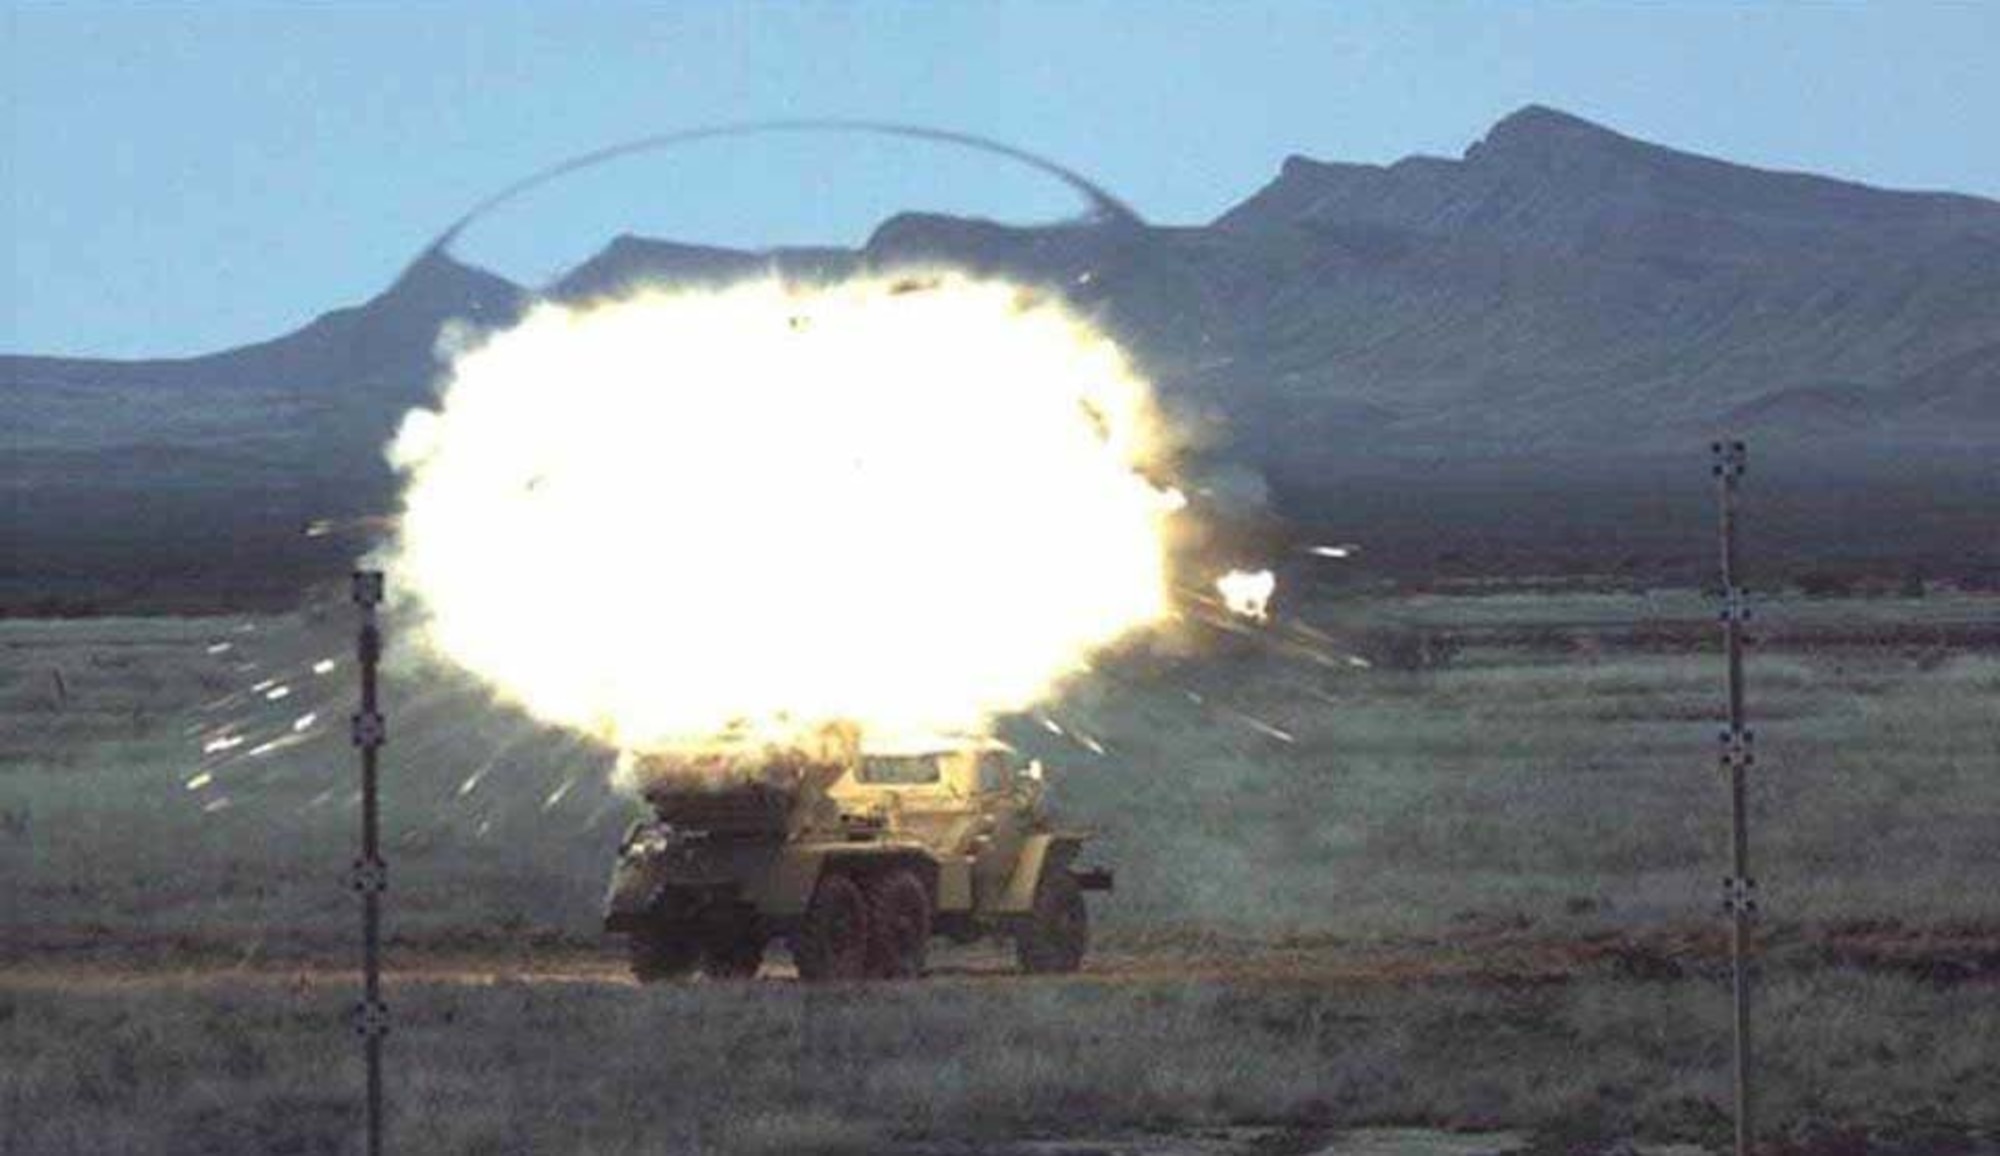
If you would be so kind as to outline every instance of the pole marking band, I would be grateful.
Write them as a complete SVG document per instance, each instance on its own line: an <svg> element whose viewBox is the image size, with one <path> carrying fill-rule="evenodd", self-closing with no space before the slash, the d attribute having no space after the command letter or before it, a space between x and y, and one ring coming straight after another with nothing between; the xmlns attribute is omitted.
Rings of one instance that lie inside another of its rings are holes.
<svg viewBox="0 0 2000 1156"><path fill-rule="evenodd" d="M366 749L376 749L386 744L386 723L383 715L378 711L364 711L353 714L350 719L351 741L354 746Z"/></svg>
<svg viewBox="0 0 2000 1156"><path fill-rule="evenodd" d="M378 999L360 1001L354 1005L349 1014L349 1024L354 1033L364 1039L380 1038L389 1034L391 1027L391 1018L387 1005Z"/></svg>
<svg viewBox="0 0 2000 1156"><path fill-rule="evenodd" d="M383 601L384 591L384 574L378 570L356 570L351 575L351 598L355 604L364 607L375 607Z"/></svg>
<svg viewBox="0 0 2000 1156"><path fill-rule="evenodd" d="M349 889L359 895L381 894L388 889L388 870L386 862L378 859L356 859L351 867L346 880Z"/></svg>

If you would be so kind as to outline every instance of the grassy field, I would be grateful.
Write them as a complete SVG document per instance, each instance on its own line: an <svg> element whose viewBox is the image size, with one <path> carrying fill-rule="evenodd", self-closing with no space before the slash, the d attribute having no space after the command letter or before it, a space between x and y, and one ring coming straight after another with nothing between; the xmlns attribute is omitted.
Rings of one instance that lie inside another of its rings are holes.
<svg viewBox="0 0 2000 1156"><path fill-rule="evenodd" d="M427 1152L884 1152L893 1142L1140 1132L1172 1137L1247 1121L1312 1136L1368 1122L1525 1130L1545 1152L1598 1151L1610 1138L1635 1135L1713 1145L1727 1138L1726 994L1716 985L1647 984L1589 976L1531 988L942 980L853 992L761 983L639 990L579 985L409 986L392 992L400 1024L391 1039L393 1130L403 1150ZM354 1046L340 1026L343 998L317 989L260 988L223 993L167 991L0 995L10 1019L0 1097L14 1123L11 1152L344 1152L355 1136ZM1768 1118L1807 1150L1849 1151L1872 1134L1886 1151L1965 1152L1972 1128L1993 1126L2000 1085L1988 1050L2000 1024L1991 989L1937 989L1902 979L1839 972L1777 979L1767 994Z"/></svg>
<svg viewBox="0 0 2000 1156"><path fill-rule="evenodd" d="M1528 1129L1551 1152L1627 1135L1717 1143L1726 1133L1726 1005L1713 951L1727 815L1715 758L1721 674L1706 603L1693 594L1321 599L1289 609L1278 631L1208 640L1199 654L1128 655L1010 733L1050 763L1057 806L1099 828L1120 889L1097 908L1106 958L1147 962L1067 984L961 978L820 994L773 983L647 991L595 984L400 987L398 1128L426 1151L874 1150L883 1140L1185 1129L1246 1121L1294 1129L1405 1122ZM337 608L274 618L0 623L0 869L8 881L0 965L43 978L0 990L0 1151L344 1151L351 1138L351 1044L332 1024L342 1001L312 969L350 956L354 903L339 887L355 825L346 614ZM1975 950L1950 983L1926 968L1877 968L1841 944L1985 941L2000 924L2000 718L1994 599L1936 598L1766 605L1748 670L1759 757L1752 798L1766 938L1778 946L1761 1015L1771 1056L1770 1133L1816 1151L1861 1141L1929 1152L2000 1123L1991 1038L2000 1038L1990 961ZM393 959L448 951L507 958L597 952L596 905L612 846L635 807L604 786L605 754L529 726L469 687L399 664L390 680L386 784ZM1581 954L1554 975L1406 979L1341 960L1429 960L1487 945L1639 945ZM112 968L157 977L192 966L242 968L243 983L193 988L90 979ZM1297 956L1318 962L1295 973L1248 964Z"/></svg>

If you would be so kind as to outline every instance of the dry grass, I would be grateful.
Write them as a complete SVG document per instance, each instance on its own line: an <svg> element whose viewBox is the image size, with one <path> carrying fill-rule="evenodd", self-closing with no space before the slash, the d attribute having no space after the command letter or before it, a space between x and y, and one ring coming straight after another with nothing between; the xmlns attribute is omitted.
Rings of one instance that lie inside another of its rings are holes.
<svg viewBox="0 0 2000 1156"><path fill-rule="evenodd" d="M887 1140L1161 1132L1252 1122L1328 1127L1386 1123L1520 1127L1551 1135L1719 1141L1726 1133L1726 999L1713 985L1583 981L1526 989L1241 986L1218 983L1077 984L946 981L846 991L739 985L639 990L573 986L407 987L393 992L400 1024L391 1041L393 1129L405 1150L435 1152L881 1151ZM347 1152L353 1139L357 1051L339 1028L340 1002L327 992L260 989L221 997L175 992L0 995L8 1027L0 1052L0 1104L15 1123L3 1152ZM1763 1017L1771 1065L1766 1111L1775 1135L1834 1119L1890 1137L1941 1119L1967 1130L2000 1126L2000 1079L1981 1041L2000 1037L2000 1009L1985 991L1933 989L1886 977L1830 972L1775 981Z"/></svg>
<svg viewBox="0 0 2000 1156"><path fill-rule="evenodd" d="M1536 988L1142 981L1059 984L950 981L848 992L788 988L407 987L398 992L396 1130L417 1151L873 1151L886 1138L1169 1129L1223 1122L1508 1124L1561 1135L1716 1139L1726 1101L1723 992L1705 978L1643 984L1608 974ZM1589 599L1326 604L1305 609L1328 633L1489 626L1559 632L1557 649L1469 641L1422 670L1323 665L1248 646L1198 662L1132 661L1090 681L1014 737L1055 766L1053 793L1068 815L1100 825L1121 889L1099 907L1106 943L1168 948L1457 935L1470 926L1570 937L1713 925L1725 811L1713 759L1720 670L1713 655L1590 641L1635 605ZM339 886L354 828L346 671L316 677L313 663L345 654L344 614L251 620L0 623L0 873L7 878L3 955L16 962L123 951L162 967L203 954L252 963L347 953L354 908ZM1760 759L1754 796L1760 877L1778 931L1886 921L1921 927L2000 924L2000 843L1990 835L2000 810L2000 660L1987 653L1810 644L1751 656ZM337 1152L351 1150L353 1050L328 992L253 986L223 997L155 989L0 994L0 1152ZM393 932L405 942L590 943L608 851L633 807L603 787L604 755L529 727L463 687L402 670L391 682L387 786ZM1774 975L1760 1017L1774 1067L1770 1117L1802 1135L1814 1119L1904 1136L2000 1125L2000 1090L1982 1040L2000 1037L1991 988L1799 965ZM1689 624L1699 601L1653 600L1663 621ZM1974 613L1931 600L1927 622Z"/></svg>
<svg viewBox="0 0 2000 1156"><path fill-rule="evenodd" d="M1330 668L1261 651L1097 677L1051 712L1063 735L1024 720L1014 737L1054 766L1053 795L1068 814L1106 829L1104 855L1121 868L1121 893L1104 907L1109 931L1187 924L1247 935L1436 933L1467 912L1561 931L1708 918L1723 863L1724 804L1713 763L1720 674L1712 656L1617 649L1561 656L1470 649L1433 671ZM346 931L347 905L330 883L345 862L353 823L352 757L339 730L349 708L346 672L316 678L311 663L344 652L340 615L327 621L0 623L0 867L17 883L3 922L38 936L103 927L127 936L263 938L279 952ZM1779 919L2000 920L1993 893L1958 883L2000 871L1989 820L2000 811L2000 717L1991 710L2000 660L1980 653L1930 658L1847 648L1752 654L1750 673L1761 762L1753 783L1762 884ZM500 929L589 938L608 850L634 807L603 786L604 755L529 727L471 690L412 675L391 683L386 785L399 929L414 936ZM1380 608L1310 607L1333 629ZM292 692L276 702L246 689L273 677ZM244 738L230 751L202 754L216 736ZM1545 600L1550 619L1579 614L1567 601Z"/></svg>

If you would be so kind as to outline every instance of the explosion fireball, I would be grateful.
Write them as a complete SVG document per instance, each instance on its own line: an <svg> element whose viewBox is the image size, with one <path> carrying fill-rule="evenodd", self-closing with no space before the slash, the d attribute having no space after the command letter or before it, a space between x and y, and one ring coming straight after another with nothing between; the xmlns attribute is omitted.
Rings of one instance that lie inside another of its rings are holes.
<svg viewBox="0 0 2000 1156"><path fill-rule="evenodd" d="M540 304L515 326L455 352L437 409L409 413L389 453L405 480L404 509L387 561L414 602L426 645L532 715L631 751L695 748L726 732L782 743L839 720L874 734L981 730L993 716L1041 701L1100 649L1168 614L1167 528L1180 496L1153 481L1162 441L1150 390L1112 341L1056 301L1008 283L940 274L807 285L767 279L709 291L655 289L587 306Z"/></svg>

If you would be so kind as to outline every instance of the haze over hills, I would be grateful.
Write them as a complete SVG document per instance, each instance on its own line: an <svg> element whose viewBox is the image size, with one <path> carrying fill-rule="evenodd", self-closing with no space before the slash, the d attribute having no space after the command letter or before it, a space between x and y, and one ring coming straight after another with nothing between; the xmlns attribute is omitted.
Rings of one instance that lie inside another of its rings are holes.
<svg viewBox="0 0 2000 1156"><path fill-rule="evenodd" d="M1412 157L1384 167L1288 158L1271 182L1207 226L1151 227L1088 223L1025 228L919 213L887 220L861 248L740 252L623 236L542 291L576 300L656 278L711 283L773 269L801 278L939 262L1035 280L1094 313L1135 352L1175 409L1203 433L1205 455L1263 473L1281 513L1367 540L1389 567L1597 569L1638 556L1686 567L1704 539L1701 443L1722 430L1750 437L1773 467L1789 560L1837 559L1858 551L1975 571L2000 565L2000 548L1963 531L2000 507L1988 463L2000 431L2000 203L1951 194L1884 191L1816 176L1755 170L1638 141L1558 111L1530 106L1503 119L1459 158ZM0 603L59 588L119 599L277 598L351 560L353 539L303 537L308 521L389 508L393 486L379 451L402 412L429 399L437 333L448 319L504 325L532 295L496 276L431 253L376 299L260 345L174 362L0 357L11 427L0 509Z"/></svg>

